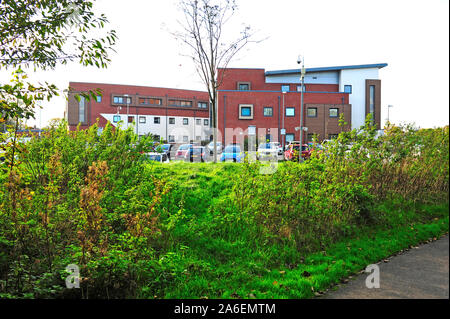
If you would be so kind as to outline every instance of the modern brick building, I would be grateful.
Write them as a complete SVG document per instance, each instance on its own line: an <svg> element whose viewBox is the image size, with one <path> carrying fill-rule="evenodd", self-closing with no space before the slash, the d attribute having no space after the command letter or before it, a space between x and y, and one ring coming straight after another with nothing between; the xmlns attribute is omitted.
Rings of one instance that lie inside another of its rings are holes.
<svg viewBox="0 0 450 319"><path fill-rule="evenodd" d="M211 115L207 93L201 91L109 84L71 82L66 115L71 130L75 129L80 122L81 128L87 128L99 119L100 130L109 121L115 126L125 128L133 124L137 134L142 135L150 133L171 143L195 142L212 140ZM218 79L221 83L218 96L218 140L225 145L231 142L243 142L245 136L256 135L259 140L277 141L284 144L290 140L300 140L300 110L301 98L300 69L269 71L262 69L229 68L218 70ZM307 68L304 80L303 97L303 127L308 128L303 135L303 142L311 141L313 135L318 135L320 140L333 138L343 130L348 130L362 126L368 113L372 113L375 124L381 128L381 82L378 77L378 71L388 64L374 64L313 68ZM83 98L78 102L73 95L95 89L102 89L102 96L96 100L87 101ZM347 125L339 126L340 115L342 114Z"/></svg>
<svg viewBox="0 0 450 319"><path fill-rule="evenodd" d="M120 124L123 129L133 125L137 135L153 134L157 139L162 138L170 142L179 143L194 141L209 140L211 136L209 98L206 92L165 88L124 85L70 82L69 96L65 116L69 124L69 129L74 131L79 123L82 130L87 128L99 120L100 131L108 121L116 127ZM103 95L94 100L88 101L82 97L78 102L74 95L96 89L101 89Z"/></svg>
<svg viewBox="0 0 450 319"><path fill-rule="evenodd" d="M265 140L278 141L282 143L300 139L300 112L301 96L300 69L273 71L266 71L262 69L230 69L219 69L219 78L222 82L219 92L218 111L218 127L221 134L219 140L226 144L232 142L242 142L243 138L249 134L256 134L259 140ZM304 102L303 126L307 128L303 142L307 142L311 140L314 134L318 134L320 140L333 138L343 130L347 130L363 126L367 114L372 113L376 124L380 129L381 103L381 82L378 78L378 70L388 64L375 64L314 68L307 68L304 80L303 104ZM343 127L339 126L339 118L342 113L347 124Z"/></svg>

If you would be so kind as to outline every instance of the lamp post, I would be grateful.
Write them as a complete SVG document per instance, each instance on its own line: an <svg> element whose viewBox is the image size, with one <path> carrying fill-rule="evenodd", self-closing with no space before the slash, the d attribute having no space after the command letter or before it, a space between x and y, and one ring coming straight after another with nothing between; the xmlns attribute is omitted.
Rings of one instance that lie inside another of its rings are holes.
<svg viewBox="0 0 450 319"><path fill-rule="evenodd" d="M303 161L302 156L303 135L303 101L304 81L305 70L304 65L304 57L303 57L299 55L297 62L298 64L302 63L301 73L300 77L301 87L301 93L300 114L300 139L299 158L299 162Z"/></svg>
<svg viewBox="0 0 450 319"><path fill-rule="evenodd" d="M128 130L128 126L129 120L128 122L129 113L129 109L128 98L128 94L124 94L125 100L126 98L127 112L127 117L126 121L127 125L126 127Z"/></svg>
<svg viewBox="0 0 450 319"><path fill-rule="evenodd" d="M284 120L285 116L285 94L288 92L284 91L282 92L283 100L283 104L282 126L282 147L284 152L285 142L285 138L286 134L285 129L285 124Z"/></svg>

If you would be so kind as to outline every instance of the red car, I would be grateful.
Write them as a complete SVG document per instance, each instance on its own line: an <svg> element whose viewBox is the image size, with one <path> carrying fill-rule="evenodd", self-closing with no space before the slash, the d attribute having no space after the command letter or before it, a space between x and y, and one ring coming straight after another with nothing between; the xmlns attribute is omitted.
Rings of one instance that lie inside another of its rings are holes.
<svg viewBox="0 0 450 319"><path fill-rule="evenodd" d="M287 146L287 150L284 152L284 156L285 160L299 161L298 160L298 155L300 144L298 143L292 143ZM311 150L310 150L308 145L303 143L302 148L302 157L305 159L309 159L311 155Z"/></svg>

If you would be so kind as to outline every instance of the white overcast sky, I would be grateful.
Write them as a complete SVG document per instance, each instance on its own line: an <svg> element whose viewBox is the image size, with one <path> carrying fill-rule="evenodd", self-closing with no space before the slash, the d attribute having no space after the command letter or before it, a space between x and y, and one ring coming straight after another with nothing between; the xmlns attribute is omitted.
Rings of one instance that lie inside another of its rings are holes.
<svg viewBox="0 0 450 319"><path fill-rule="evenodd" d="M305 55L305 67L313 67L381 63L389 63L379 73L382 84L382 119L387 118L387 105L391 103L390 119L395 123L414 123L422 128L449 125L449 0L379 0L375 1L361 0L240 0L238 13L228 26L228 33L232 38L246 24L258 31L257 38L268 38L261 43L248 45L229 66L270 70L298 68L296 61L299 54ZM86 68L76 63L60 67L50 72L37 72L32 78L55 83L61 89L67 88L70 81L124 84L204 90L191 62L183 56L183 49L168 33L165 29L177 30L176 20L182 17L176 6L176 0L97 0L96 9L109 18L111 28L116 30L119 38L109 69ZM45 104L43 111L37 113L36 120L27 123L45 126L50 118L63 117L66 101L62 96ZM8 74L2 71L1 80L5 79Z"/></svg>

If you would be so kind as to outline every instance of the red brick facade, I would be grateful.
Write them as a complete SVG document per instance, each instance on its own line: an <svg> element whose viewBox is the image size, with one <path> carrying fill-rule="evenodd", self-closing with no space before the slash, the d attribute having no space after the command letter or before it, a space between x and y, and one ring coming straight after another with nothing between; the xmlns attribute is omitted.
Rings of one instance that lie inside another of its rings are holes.
<svg viewBox="0 0 450 319"><path fill-rule="evenodd" d="M222 142L226 144L241 139L246 135L248 127L254 125L257 129L257 136L264 140L269 133L272 141L284 142L280 135L283 127L283 98L286 115L286 108L294 108L294 116L284 116L284 127L288 135L295 140L300 140L300 131L294 129L300 126L300 115L301 93L297 91L298 84L289 84L289 92L282 93L281 86L287 83L265 83L265 69L227 69L223 76L223 70L219 70L219 80L223 79L219 90L218 111L218 125ZM319 140L327 139L335 134L341 133L342 129L348 130L351 126L351 105L349 105L349 93L339 92L338 84L305 84L306 89L303 95L304 106L303 113L303 126L309 129L303 135L303 142L308 141L308 134L319 134ZM240 119L239 105L249 105L253 107L253 119ZM348 124L344 127L339 127L339 118L330 116L330 108L336 109L332 113L343 114L345 120ZM316 117L308 117L308 108L317 108ZM237 86L241 84L249 84L249 91L240 91ZM273 108L267 112L272 116L265 116L263 108ZM229 128L224 134L224 128ZM242 129L242 135L238 132Z"/></svg>
<svg viewBox="0 0 450 319"><path fill-rule="evenodd" d="M205 108L199 108L197 103L202 102L208 103L209 100L207 92L198 91L164 88L125 85L71 82L69 84L70 91L66 114L70 129L74 130L79 123L79 104L74 95L78 93L99 89L103 90L100 103L94 100L86 101L86 115L84 121L81 121L80 128L84 129L89 127L99 119L99 127L105 127L107 120L100 113L117 113L118 107L122 107L120 111L121 114L127 114L127 108L126 103L120 104L114 103L113 96L122 96L126 94L131 98L131 102L128 106L128 110L129 114L191 117L198 118L209 118L209 107ZM183 100L192 102L192 107L187 107L171 106L168 101L172 99ZM161 99L161 105L143 105L139 103L139 98L152 98Z"/></svg>

